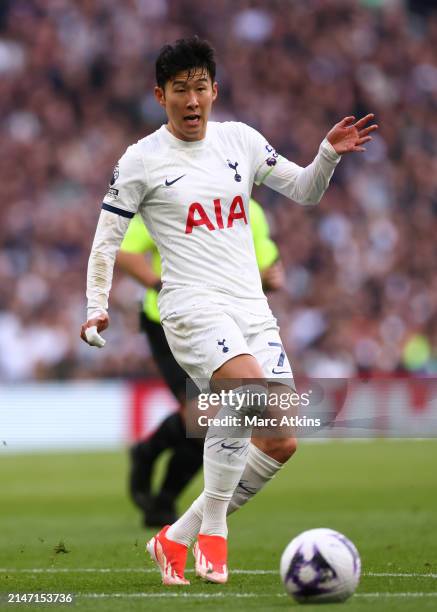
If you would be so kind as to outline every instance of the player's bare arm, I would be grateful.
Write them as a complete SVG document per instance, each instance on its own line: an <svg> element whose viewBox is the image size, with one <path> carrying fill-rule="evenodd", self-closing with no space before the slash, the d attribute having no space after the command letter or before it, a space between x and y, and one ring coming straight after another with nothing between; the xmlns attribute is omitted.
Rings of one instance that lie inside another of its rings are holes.
<svg viewBox="0 0 437 612"><path fill-rule="evenodd" d="M372 139L371 133L378 129L379 125L375 124L368 125L374 118L374 114L369 114L356 121L355 116L348 116L344 118L331 129L327 135L327 139L334 148L337 154L343 154L353 152L363 152L366 150L363 145L371 141Z"/></svg>
<svg viewBox="0 0 437 612"><path fill-rule="evenodd" d="M280 289L284 286L285 274L283 264L279 261L277 261L261 272L261 278L264 291L276 291Z"/></svg>
<svg viewBox="0 0 437 612"><path fill-rule="evenodd" d="M121 250L117 253L116 260L116 264L124 271L146 288L156 288L160 285L161 279L152 269L150 264L142 253L135 253Z"/></svg>

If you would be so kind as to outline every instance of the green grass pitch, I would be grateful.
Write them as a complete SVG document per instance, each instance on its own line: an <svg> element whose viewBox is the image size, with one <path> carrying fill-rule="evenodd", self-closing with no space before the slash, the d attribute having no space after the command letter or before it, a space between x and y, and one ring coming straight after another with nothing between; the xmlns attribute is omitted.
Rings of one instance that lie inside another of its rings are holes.
<svg viewBox="0 0 437 612"><path fill-rule="evenodd" d="M303 610L396 611L437 610L437 441L378 441L303 443L294 459L258 497L230 519L229 550L230 582L224 586L201 583L189 572L192 583L189 587L164 588L144 550L145 539L151 535L139 526L139 517L126 496L127 456L122 453L0 455L0 607L7 609L68 609L68 606L7 604L4 594L38 592L75 594L74 610L166 610L171 606L176 610L283 610L299 608L283 591L278 574L279 557L290 539L303 530L315 527L330 527L343 532L354 541L362 557L363 575L356 595L344 604L305 606ZM186 492L181 502L182 510L200 490L200 476Z"/></svg>

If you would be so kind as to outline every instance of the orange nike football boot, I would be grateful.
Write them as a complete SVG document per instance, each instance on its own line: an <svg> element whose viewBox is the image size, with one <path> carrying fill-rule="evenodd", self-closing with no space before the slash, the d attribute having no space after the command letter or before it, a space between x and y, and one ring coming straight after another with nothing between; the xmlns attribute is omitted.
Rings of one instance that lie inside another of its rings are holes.
<svg viewBox="0 0 437 612"><path fill-rule="evenodd" d="M223 537L215 535L209 535L199 534L197 541L193 548L193 552L195 559L195 567L196 575L207 581L222 584L226 583L228 579L227 558L227 540Z"/></svg>
<svg viewBox="0 0 437 612"><path fill-rule="evenodd" d="M152 559L160 569L163 585L187 585L191 583L183 577L187 558L188 547L180 543L171 540L166 537L166 533L170 526L167 525L155 536L147 543L146 548Z"/></svg>

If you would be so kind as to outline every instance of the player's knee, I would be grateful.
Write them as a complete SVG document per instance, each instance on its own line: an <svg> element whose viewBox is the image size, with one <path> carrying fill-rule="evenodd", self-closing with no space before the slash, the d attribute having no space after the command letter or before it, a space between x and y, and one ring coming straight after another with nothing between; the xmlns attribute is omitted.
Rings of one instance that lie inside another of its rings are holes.
<svg viewBox="0 0 437 612"><path fill-rule="evenodd" d="M280 438L278 439L272 438L270 439L262 439L257 442L257 446L265 453L280 463L285 463L293 456L297 449L297 442L296 438Z"/></svg>
<svg viewBox="0 0 437 612"><path fill-rule="evenodd" d="M287 462L294 454L297 449L297 440L294 438L287 438L278 440L277 441L277 445L274 450L275 454L275 458L278 462L283 463Z"/></svg>
<svg viewBox="0 0 437 612"><path fill-rule="evenodd" d="M284 455L285 453L287 457L286 461L287 460L293 456L297 450L297 439L295 438L289 438L285 440L284 449Z"/></svg>
<svg viewBox="0 0 437 612"><path fill-rule="evenodd" d="M234 390L234 397L232 403L232 407L238 410L241 415L246 416L261 416L267 407L268 397L268 389L262 385L254 384L248 384Z"/></svg>

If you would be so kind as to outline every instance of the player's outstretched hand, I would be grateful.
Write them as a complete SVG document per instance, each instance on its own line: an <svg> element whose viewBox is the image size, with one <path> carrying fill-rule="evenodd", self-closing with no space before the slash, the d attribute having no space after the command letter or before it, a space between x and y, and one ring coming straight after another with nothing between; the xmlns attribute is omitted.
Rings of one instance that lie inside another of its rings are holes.
<svg viewBox="0 0 437 612"><path fill-rule="evenodd" d="M378 129L379 125L375 124L367 125L374 119L374 114L369 114L356 121L354 116L349 116L344 118L331 129L327 135L327 139L338 154L342 154L352 152L362 152L366 150L364 144L372 140L370 133Z"/></svg>
<svg viewBox="0 0 437 612"><path fill-rule="evenodd" d="M103 313L91 319L90 319L85 323L81 326L81 331L80 336L87 344L101 348L105 345L106 341L100 336L100 332L104 331L108 327L109 323L109 318L107 313Z"/></svg>

